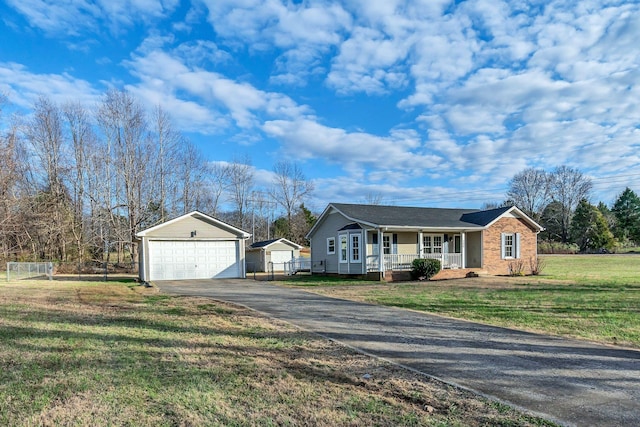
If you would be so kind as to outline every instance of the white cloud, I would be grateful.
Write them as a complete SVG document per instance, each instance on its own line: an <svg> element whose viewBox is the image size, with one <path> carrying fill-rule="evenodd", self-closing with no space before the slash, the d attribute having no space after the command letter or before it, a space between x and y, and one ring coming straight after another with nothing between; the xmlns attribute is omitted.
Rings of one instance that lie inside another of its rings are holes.
<svg viewBox="0 0 640 427"><path fill-rule="evenodd" d="M180 0L100 0L96 2L85 0L70 0L63 2L55 0L7 0L8 4L19 12L29 21L30 25L52 34L63 34L77 36L84 32L98 32L104 21L113 33L118 33L122 27L128 27L137 22L147 22L165 17L178 6Z"/></svg>
<svg viewBox="0 0 640 427"><path fill-rule="evenodd" d="M281 52L274 73L274 82L302 85L306 85L306 79L314 75L318 65L319 58L341 42L344 33L351 25L351 17L339 3L321 0L305 2L298 4L291 2L284 3L278 0L200 0L208 9L208 19L218 35L234 46L245 46L256 51L277 49Z"/></svg>
<svg viewBox="0 0 640 427"><path fill-rule="evenodd" d="M262 128L266 134L281 141L283 152L293 150L298 158L305 159L323 159L331 163L336 163L341 165L352 173L359 170L364 166L378 171L385 170L401 171L412 177L421 176L426 165L439 164L441 159L437 156L425 150L419 137L414 131L392 131L389 136L382 137L362 132L356 132L350 133L342 129L325 126L315 121L307 119L293 121L279 120L267 121Z"/></svg>
<svg viewBox="0 0 640 427"><path fill-rule="evenodd" d="M144 48L124 63L141 82L136 85L130 85L131 88L152 98L163 99L172 104L184 103L194 106L199 103L199 110L208 109L211 116L219 117L229 115L237 127L244 129L254 128L262 124L263 117L282 118L296 118L308 114L308 107L299 105L287 96L279 93L262 91L249 84L233 80L199 66L202 52L214 52L214 56L222 55L214 47L206 43L196 43L195 47L191 45L180 45L174 49L162 50L159 43L145 43ZM201 126L198 121L190 123L184 120L181 124L192 130ZM184 115L185 120L189 117Z"/></svg>
<svg viewBox="0 0 640 427"><path fill-rule="evenodd" d="M101 94L89 82L74 77L66 73L60 74L38 74L30 72L26 67L20 64L0 62L0 93L6 93L10 102L28 109L41 96L45 96L57 103L64 103L70 101L78 102L89 106L95 104L99 99Z"/></svg>

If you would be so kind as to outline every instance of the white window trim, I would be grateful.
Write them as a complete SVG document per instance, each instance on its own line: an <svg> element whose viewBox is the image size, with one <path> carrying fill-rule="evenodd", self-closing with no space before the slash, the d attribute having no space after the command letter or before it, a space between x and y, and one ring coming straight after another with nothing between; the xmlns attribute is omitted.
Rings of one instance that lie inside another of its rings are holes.
<svg viewBox="0 0 640 427"><path fill-rule="evenodd" d="M362 258L362 245L361 234L350 234L349 239L349 261L352 263L360 263ZM355 253L354 249L357 249L358 258L353 257Z"/></svg>
<svg viewBox="0 0 640 427"><path fill-rule="evenodd" d="M521 256L520 251L521 242L520 241L520 233L501 233L501 259L520 259ZM506 254L506 250L507 246L506 244L507 236L512 236L512 255L508 256Z"/></svg>
<svg viewBox="0 0 640 427"><path fill-rule="evenodd" d="M348 234L343 234L339 235L339 263L343 264L348 262L349 254L348 256L349 248L349 243ZM343 253L343 245L344 247L345 252ZM343 259L343 255L344 254L345 255Z"/></svg>
<svg viewBox="0 0 640 427"><path fill-rule="evenodd" d="M441 254L444 249L444 234L423 233L423 240L422 244L423 248L423 254ZM440 237L440 246L435 246L435 237ZM425 245L425 238L428 238L430 243L429 245ZM441 252L435 252L436 247ZM429 250L430 252L426 252Z"/></svg>
<svg viewBox="0 0 640 427"><path fill-rule="evenodd" d="M383 254L386 255L392 254L392 235L384 235L382 244ZM388 243L388 246L385 244ZM388 248L388 253L387 251Z"/></svg>
<svg viewBox="0 0 640 427"><path fill-rule="evenodd" d="M327 239L327 255L334 255L336 251L336 241L335 237L330 237L328 238ZM333 246L333 250L331 252L330 247Z"/></svg>

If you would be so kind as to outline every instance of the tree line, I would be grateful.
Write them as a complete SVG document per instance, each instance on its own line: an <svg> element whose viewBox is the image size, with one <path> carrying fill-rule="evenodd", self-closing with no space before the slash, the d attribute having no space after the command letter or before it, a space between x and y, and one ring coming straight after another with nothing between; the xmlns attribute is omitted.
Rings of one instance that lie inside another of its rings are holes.
<svg viewBox="0 0 640 427"><path fill-rule="evenodd" d="M542 169L528 168L516 174L510 181L504 205L515 205L545 228L541 235L543 242L577 246L580 251L610 250L621 247L640 246L640 197L628 187L618 195L613 204L609 206L602 202L594 205L589 202L593 185L591 180L577 169L566 166L560 166L548 172Z"/></svg>
<svg viewBox="0 0 640 427"><path fill-rule="evenodd" d="M161 106L147 112L135 97L125 90L108 90L95 108L90 109L80 103L72 102L59 105L44 96L35 101L28 115L7 114L8 98L0 94L0 261L23 261L52 260L64 262L108 261L137 262L136 232L196 209L254 234L255 241L272 237L284 237L302 244L304 236L315 219L303 204L314 188L297 164L284 160L273 166L273 182L261 188L257 185L250 157L239 157L226 161L212 162L174 126L168 114Z"/></svg>

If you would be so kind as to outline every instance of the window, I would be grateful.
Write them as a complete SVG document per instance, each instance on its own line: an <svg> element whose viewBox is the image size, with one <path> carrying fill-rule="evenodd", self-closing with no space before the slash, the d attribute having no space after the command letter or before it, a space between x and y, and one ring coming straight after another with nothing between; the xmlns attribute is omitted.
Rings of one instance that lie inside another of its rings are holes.
<svg viewBox="0 0 640 427"><path fill-rule="evenodd" d="M429 235L424 235L423 238L423 249L424 253L431 253L432 251L432 243L431 236Z"/></svg>
<svg viewBox="0 0 640 427"><path fill-rule="evenodd" d="M353 263L358 262L360 262L360 234L352 234L351 237L351 257L350 261Z"/></svg>
<svg viewBox="0 0 640 427"><path fill-rule="evenodd" d="M378 235L374 230L374 233L370 236L372 237L371 241L372 245L372 254L375 255L379 255L378 236Z"/></svg>
<svg viewBox="0 0 640 427"><path fill-rule="evenodd" d="M347 252L348 252L347 248L348 244L347 236L346 234L340 236L340 263L346 263L347 261Z"/></svg>
<svg viewBox="0 0 640 427"><path fill-rule="evenodd" d="M384 255L391 254L391 243L390 236L388 235L383 235L383 253L386 254Z"/></svg>
<svg viewBox="0 0 640 427"><path fill-rule="evenodd" d="M433 253L442 253L443 239L443 235L423 235L423 247L424 253L428 254Z"/></svg>
<svg viewBox="0 0 640 427"><path fill-rule="evenodd" d="M502 233L501 238L501 251L502 259L520 258L520 247L519 249L520 241L520 237L519 233Z"/></svg>
<svg viewBox="0 0 640 427"><path fill-rule="evenodd" d="M329 238L327 238L327 253L328 255L333 254L335 254L335 238L331 237Z"/></svg>

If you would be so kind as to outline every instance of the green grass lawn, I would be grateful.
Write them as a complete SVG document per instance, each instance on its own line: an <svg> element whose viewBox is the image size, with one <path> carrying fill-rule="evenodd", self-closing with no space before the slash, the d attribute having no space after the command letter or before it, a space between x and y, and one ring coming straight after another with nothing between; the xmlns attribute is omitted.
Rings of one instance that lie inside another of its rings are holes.
<svg viewBox="0 0 640 427"><path fill-rule="evenodd" d="M316 336L305 333L287 324L263 317L249 310L201 298L168 296L130 282L20 281L0 284L0 426L62 425L201 426L281 426L285 425L344 426L414 426L551 425L546 422L520 413L506 406L359 354Z"/></svg>
<svg viewBox="0 0 640 427"><path fill-rule="evenodd" d="M313 290L325 294L386 305L401 307L496 325L640 348L640 255L565 255L543 257L545 264L543 275L517 278L503 277L441 281L411 282L360 287L330 287Z"/></svg>

